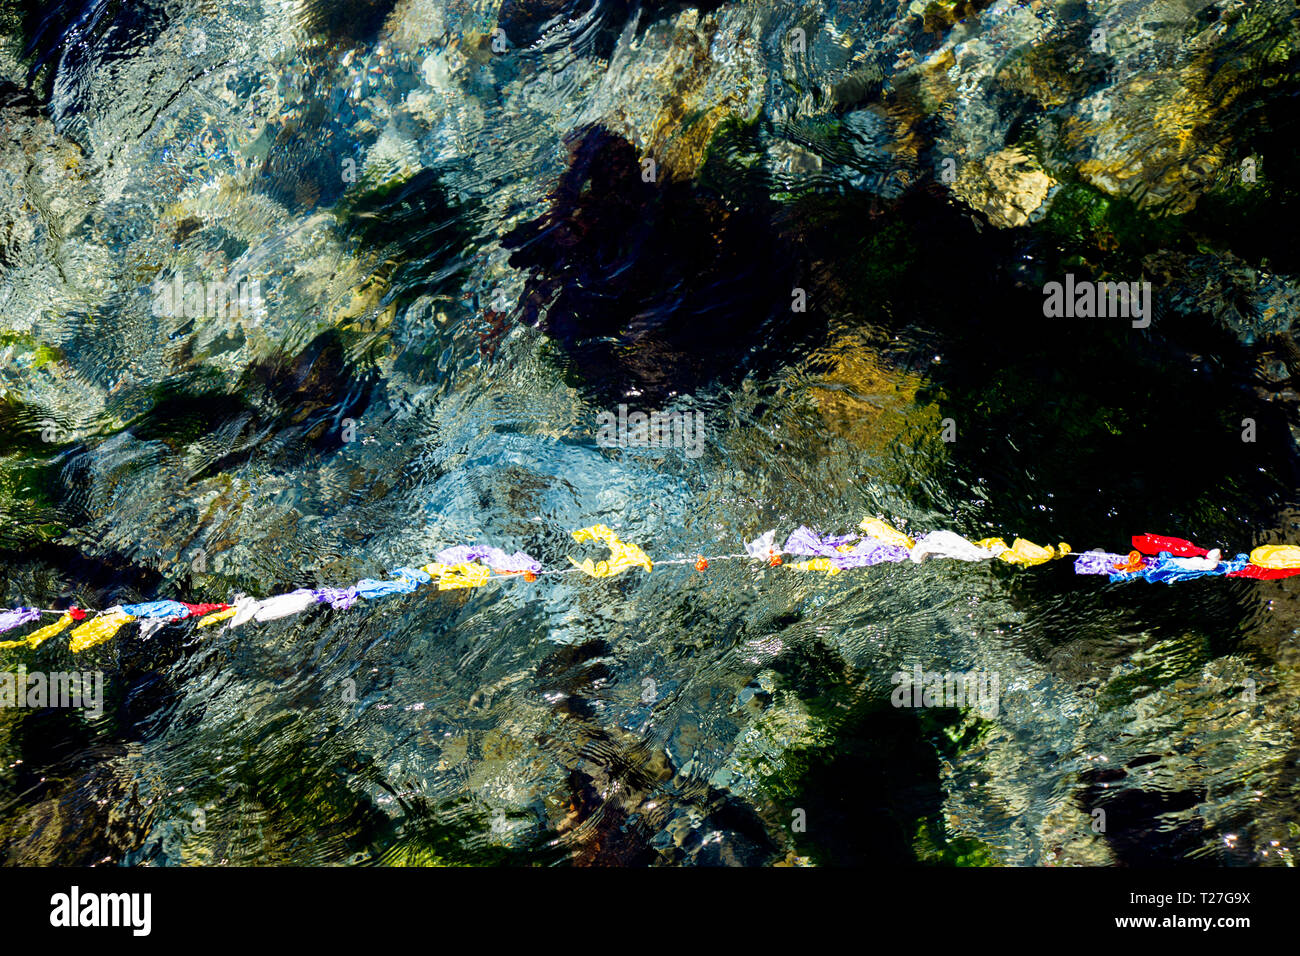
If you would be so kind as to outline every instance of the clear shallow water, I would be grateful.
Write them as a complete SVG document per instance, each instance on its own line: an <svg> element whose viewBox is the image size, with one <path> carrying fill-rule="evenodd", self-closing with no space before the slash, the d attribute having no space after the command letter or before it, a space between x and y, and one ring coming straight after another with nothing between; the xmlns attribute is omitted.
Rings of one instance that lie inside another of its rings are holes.
<svg viewBox="0 0 1300 956"><path fill-rule="evenodd" d="M747 4L629 11L612 4L547 35L543 5L246 5L12 10L7 73L33 90L10 103L4 277L4 580L9 606L73 600L95 607L165 596L217 601L351 581L427 560L449 544L488 542L563 567L574 529L604 522L657 558L731 553L769 527L847 532L867 513L906 525L1122 550L1134 532L1180 533L1232 549L1293 537L1294 458L1285 333L1292 252L1229 181L1239 153L1268 146L1269 183L1285 178L1291 20L1269 4L1252 16L1177 9L1152 36L1132 34L1150 5L1095 14L1119 39L1099 64L1080 37L1097 28L1069 4L993 5L963 25L857 3L811 11ZM1112 586L1075 577L1066 563L1028 570L938 562L818 577L741 564L663 567L599 582L572 575L388 600L225 632L175 625L142 640L134 630L76 659L57 640L4 665L105 671L106 714L4 711L1 837L9 863L886 863L997 864L1289 863L1295 836L1295 613L1290 582ZM1157 277L1156 329L1044 322L1040 286L1065 271ZM596 415L619 404L702 411L707 432L701 457L597 446ZM889 707L894 672L924 668L999 674L998 716ZM150 282L178 271L195 280L257 279L266 304L248 316L155 316ZM1234 98L1195 127L1201 148L1169 152L1200 58L1229 50L1245 59ZM1034 176L1000 180L1004 143L1020 143L1053 178L1037 207ZM947 153L985 170L948 188L934 173ZM1189 209L1181 170L1208 169ZM1079 122L1097 123L1091 153L1070 138ZM1137 76L1167 78L1128 106ZM1106 144L1137 129L1137 158ZM1240 442L1242 416L1261 422L1259 442ZM790 313L792 287L808 292L809 312ZM656 184L641 179L646 152L660 161ZM808 33L806 52L787 46L795 25ZM492 52L498 23L511 47Z"/></svg>

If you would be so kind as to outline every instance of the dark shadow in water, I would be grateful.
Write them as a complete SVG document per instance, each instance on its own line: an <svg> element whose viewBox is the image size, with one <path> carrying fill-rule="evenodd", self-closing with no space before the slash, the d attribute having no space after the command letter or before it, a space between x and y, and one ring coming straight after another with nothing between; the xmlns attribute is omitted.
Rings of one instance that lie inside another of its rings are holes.
<svg viewBox="0 0 1300 956"><path fill-rule="evenodd" d="M360 45L374 42L385 21L396 5L398 0L306 0L298 6L299 23L308 31L321 35L329 41L351 45Z"/></svg>
<svg viewBox="0 0 1300 956"><path fill-rule="evenodd" d="M784 357L799 324L811 319L791 312L796 260L770 223L773 210L763 205L734 208L709 189L671 180L669 169L657 168L655 182L644 181L641 160L630 143L598 126L577 133L569 140L570 166L552 195L550 212L510 233L502 243L514 251L510 265L531 271L521 303L522 321L538 326L561 346L576 383L608 402L634 395L653 401L695 391L707 384L733 385L754 360L750 352L760 348L770 362Z"/></svg>
<svg viewBox="0 0 1300 956"><path fill-rule="evenodd" d="M168 26L171 14L165 4L150 0L22 0L14 6L20 14L24 56L28 61L28 81L44 104L49 102L56 73L63 72L77 76L94 59L113 58L128 55L136 48L154 42Z"/></svg>
<svg viewBox="0 0 1300 956"><path fill-rule="evenodd" d="M1243 855L1222 849L1208 853L1202 852L1213 836L1202 817L1187 812L1205 803L1208 795L1203 787L1195 786L1185 790L1161 791L1126 785L1129 770L1159 760L1155 754L1131 762L1128 769L1116 768L1084 772L1079 776L1084 786L1077 795L1078 804L1100 826L1104 820L1103 837L1113 852L1119 865L1137 867L1166 866L1174 860L1183 865L1222 866L1233 862L1248 863L1251 853ZM1098 810L1104 811L1104 817L1093 813Z"/></svg>
<svg viewBox="0 0 1300 956"><path fill-rule="evenodd" d="M343 231L367 249L386 257L378 275L391 290L389 299L399 311L419 297L452 291L465 269L465 257L473 236L467 223L477 212L477 203L454 203L443 184L441 176L432 169L423 169L408 178L376 185L363 184L345 197L339 208Z"/></svg>
<svg viewBox="0 0 1300 956"><path fill-rule="evenodd" d="M139 440L167 442L175 451L236 421L240 427L237 435L227 437L227 450L218 453L190 477L193 481L238 467L271 442L277 446L272 464L302 462L308 455L334 452L344 444L343 419L359 417L367 409L377 383L372 376L361 372L347 360L340 334L332 330L321 333L295 356L275 356L250 364L234 391L189 391L175 381L160 389L155 404L129 427Z"/></svg>
<svg viewBox="0 0 1300 956"><path fill-rule="evenodd" d="M568 811L558 827L556 844L565 849L569 863L580 866L632 866L655 865L743 866L768 864L778 857L777 845L752 807L701 780L679 778L658 741L619 729L602 726L589 697L598 693L595 686L617 677L606 661L615 649L607 642L599 640L553 650L538 664L536 692L550 699L561 697L552 710L567 721L562 735L539 737L538 742L570 770L558 801ZM670 828L670 820L690 813L693 823L689 828Z"/></svg>
<svg viewBox="0 0 1300 956"><path fill-rule="evenodd" d="M298 215L320 206L332 206L341 198L346 188L344 161L350 158L357 163L362 149L346 135L320 98L309 100L301 115L286 121L278 130L268 150L257 185L262 192L284 206L290 213Z"/></svg>
<svg viewBox="0 0 1300 956"><path fill-rule="evenodd" d="M841 866L880 865L915 865L919 862L913 846L919 825L940 819L943 803L938 756L916 712L877 702L856 706L837 729L834 746L814 751L789 750L783 757L794 783L783 803L806 814L806 831L791 834L796 847L820 865Z"/></svg>
<svg viewBox="0 0 1300 956"><path fill-rule="evenodd" d="M503 0L498 18L498 26L504 32L511 47L521 48L530 46L542 38L546 24L560 17L559 25L584 16L594 8L598 9L596 24L586 36L582 51L605 59L611 55L619 37L634 17L640 17L639 24L642 29L650 22L675 15L684 9L693 8L703 13L712 12L723 5L723 0L700 0L693 2L678 0L531 0Z"/></svg>

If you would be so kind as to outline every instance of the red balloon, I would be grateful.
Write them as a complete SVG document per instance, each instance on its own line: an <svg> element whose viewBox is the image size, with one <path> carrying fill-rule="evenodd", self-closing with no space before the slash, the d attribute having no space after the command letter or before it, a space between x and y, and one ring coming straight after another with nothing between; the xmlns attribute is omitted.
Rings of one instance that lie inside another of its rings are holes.
<svg viewBox="0 0 1300 956"><path fill-rule="evenodd" d="M224 604L190 604L182 602L189 612L189 616L195 616L204 615L216 611L227 610L231 606Z"/></svg>
<svg viewBox="0 0 1300 956"><path fill-rule="evenodd" d="M1132 543L1134 548L1146 555L1157 555L1162 552L1168 552L1175 557L1201 557L1207 555L1208 551L1195 545L1191 542L1184 539L1148 534L1133 536Z"/></svg>
<svg viewBox="0 0 1300 956"><path fill-rule="evenodd" d="M1278 579L1300 574L1300 568L1274 569L1253 565L1249 565L1238 571L1228 572L1227 577L1240 577L1263 580Z"/></svg>

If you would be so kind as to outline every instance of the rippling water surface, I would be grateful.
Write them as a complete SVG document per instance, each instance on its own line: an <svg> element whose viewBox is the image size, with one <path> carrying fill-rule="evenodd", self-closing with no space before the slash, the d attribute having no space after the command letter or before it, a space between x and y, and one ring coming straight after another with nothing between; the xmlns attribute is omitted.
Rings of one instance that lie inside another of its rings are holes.
<svg viewBox="0 0 1300 956"><path fill-rule="evenodd" d="M1236 551L1296 538L1297 349L1289 330L1300 274L1294 229L1300 34L1294 4L1277 2L674 3L560 0L238 0L229 3L68 1L3 6L0 78L0 578L8 606L106 606L165 597L210 602L376 578L458 543L490 543L564 568L575 529L603 522L659 559L732 554L768 528L846 533L871 514L905 526L1126 551L1130 534L1168 532ZM745 562L670 565L599 581L575 574L398 597L231 630L177 624L70 655L66 640L0 654L3 669L103 670L104 713L0 710L0 843L8 863L203 864L1290 864L1297 835L1297 588L1293 581L1107 585L1060 562L1033 569L939 561L821 576ZM1154 283L1155 321L1044 319L1042 286L1064 275ZM701 451L601 447L597 418L621 405L701 414ZM998 710L891 707L892 674L914 668L998 674ZM158 315L159 289L180 281L256 283L261 298L239 313Z"/></svg>

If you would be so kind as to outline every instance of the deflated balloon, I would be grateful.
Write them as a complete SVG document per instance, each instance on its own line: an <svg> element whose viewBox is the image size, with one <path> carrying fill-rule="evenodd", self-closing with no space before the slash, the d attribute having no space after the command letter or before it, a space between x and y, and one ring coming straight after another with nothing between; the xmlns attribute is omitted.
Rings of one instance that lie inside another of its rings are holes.
<svg viewBox="0 0 1300 956"><path fill-rule="evenodd" d="M652 563L644 551L636 545L621 541L611 529L604 525L598 525L572 532L573 536L577 542L602 541L609 549L612 555L606 560L594 562L589 558L580 562L571 557L569 559L573 565L593 577L607 577L616 575L631 567L641 567L648 571L652 571Z"/></svg>
<svg viewBox="0 0 1300 956"><path fill-rule="evenodd" d="M916 544L913 539L882 520L870 517L865 517L858 527L869 537L889 545L910 549Z"/></svg>
<svg viewBox="0 0 1300 956"><path fill-rule="evenodd" d="M1270 545L1255 548L1250 554L1250 563L1261 568L1276 570L1282 570L1300 568L1300 547L1294 546L1281 546Z"/></svg>
<svg viewBox="0 0 1300 956"><path fill-rule="evenodd" d="M115 608L86 621L71 631L69 649L75 654L111 639L121 627L136 619L119 608Z"/></svg>
<svg viewBox="0 0 1300 956"><path fill-rule="evenodd" d="M1247 564L1244 568L1227 573L1227 577L1237 577L1261 580L1271 580L1280 579L1300 574L1300 568L1266 568L1251 564Z"/></svg>
<svg viewBox="0 0 1300 956"><path fill-rule="evenodd" d="M1166 551L1176 557L1198 557L1205 556L1208 551L1184 539L1158 535L1145 534L1132 536L1132 546L1144 555L1154 556Z"/></svg>

